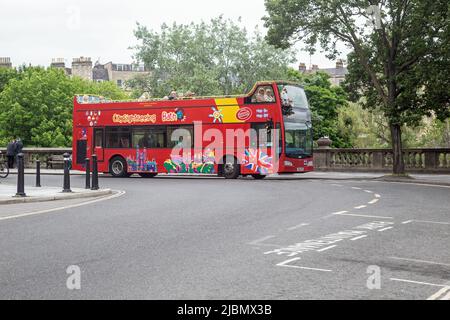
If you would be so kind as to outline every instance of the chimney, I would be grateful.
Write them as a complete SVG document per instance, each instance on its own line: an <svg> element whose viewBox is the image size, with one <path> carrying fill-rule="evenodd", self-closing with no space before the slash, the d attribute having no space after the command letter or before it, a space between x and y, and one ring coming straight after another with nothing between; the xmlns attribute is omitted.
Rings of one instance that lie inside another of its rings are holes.
<svg viewBox="0 0 450 320"><path fill-rule="evenodd" d="M51 63L50 67L55 68L60 68L65 69L65 63L64 58L53 58Z"/></svg>
<svg viewBox="0 0 450 320"><path fill-rule="evenodd" d="M299 66L299 70L301 73L305 73L307 69L306 66L306 64L304 63L300 63Z"/></svg>
<svg viewBox="0 0 450 320"><path fill-rule="evenodd" d="M0 57L0 67L12 68L12 64L10 58L11 57Z"/></svg>
<svg viewBox="0 0 450 320"><path fill-rule="evenodd" d="M344 68L344 64L342 59L338 59L336 62L336 69L342 69Z"/></svg>
<svg viewBox="0 0 450 320"><path fill-rule="evenodd" d="M72 74L73 76L77 76L87 80L93 80L92 67L92 61L90 57L81 57L79 58L74 58L72 64Z"/></svg>

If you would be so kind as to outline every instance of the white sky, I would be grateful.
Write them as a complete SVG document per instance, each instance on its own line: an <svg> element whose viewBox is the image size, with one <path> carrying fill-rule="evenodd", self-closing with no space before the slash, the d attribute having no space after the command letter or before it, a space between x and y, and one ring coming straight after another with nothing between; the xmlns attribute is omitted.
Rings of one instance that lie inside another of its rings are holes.
<svg viewBox="0 0 450 320"><path fill-rule="evenodd" d="M236 19L242 16L242 23L249 31L253 31L256 25L264 32L262 17L266 14L263 0L158 0L54 0L0 0L0 57L11 57L14 67L23 63L48 66L53 58L65 58L66 66L70 66L72 58L82 56L91 57L94 62L99 58L102 63L112 61L118 63L131 63L133 51L127 48L137 43L133 34L137 21L151 29L158 30L162 23L184 23L206 21L221 14L226 18ZM312 64L318 64L321 68L334 66L334 62L329 61L324 55L319 53L312 57ZM310 58L307 53L299 51L297 55L298 62L305 62L309 66Z"/></svg>

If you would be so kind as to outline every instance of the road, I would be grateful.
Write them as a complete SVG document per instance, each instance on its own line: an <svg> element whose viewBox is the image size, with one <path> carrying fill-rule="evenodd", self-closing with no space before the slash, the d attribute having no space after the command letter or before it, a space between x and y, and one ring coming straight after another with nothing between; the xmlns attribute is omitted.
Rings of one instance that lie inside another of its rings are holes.
<svg viewBox="0 0 450 320"><path fill-rule="evenodd" d="M115 197L85 204L80 201L11 205L0 207L0 299L429 299L450 299L450 188L375 181L283 179L258 181L247 179L232 181L215 178L196 178L116 179L105 177L100 179L101 186L124 191ZM68 266L78 266L81 271L81 290L70 290L66 287ZM61 185L62 176L43 176L43 185ZM84 186L83 176L72 177L72 186ZM33 212L38 214L10 219L4 217ZM14 177L9 177L6 183L14 183ZM30 184L33 177L26 177Z"/></svg>

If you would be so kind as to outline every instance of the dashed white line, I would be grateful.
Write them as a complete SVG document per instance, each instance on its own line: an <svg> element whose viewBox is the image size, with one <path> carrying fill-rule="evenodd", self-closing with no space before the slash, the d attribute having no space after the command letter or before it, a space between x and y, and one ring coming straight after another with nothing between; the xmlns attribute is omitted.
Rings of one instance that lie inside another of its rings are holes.
<svg viewBox="0 0 450 320"><path fill-rule="evenodd" d="M292 231L298 229L302 227L310 225L307 223L301 223L301 224L288 228L287 229L287 230Z"/></svg>
<svg viewBox="0 0 450 320"><path fill-rule="evenodd" d="M337 245L333 245L319 250L316 251L318 252L323 252L333 248L337 247Z"/></svg>
<svg viewBox="0 0 450 320"><path fill-rule="evenodd" d="M412 222L413 222L413 220L410 220L402 222L402 224L408 224Z"/></svg>
<svg viewBox="0 0 450 320"><path fill-rule="evenodd" d="M341 215L349 212L347 211L338 211L340 212L335 212L331 214L333 215Z"/></svg>
<svg viewBox="0 0 450 320"><path fill-rule="evenodd" d="M269 235L271 236L267 236L253 241L248 244L252 245L256 245L267 240L276 237L273 235Z"/></svg>
<svg viewBox="0 0 450 320"><path fill-rule="evenodd" d="M385 228L378 230L379 232L383 232L394 228L392 227L389 227Z"/></svg>
<svg viewBox="0 0 450 320"><path fill-rule="evenodd" d="M351 241L355 241L368 237L368 235L364 235L350 239Z"/></svg>
<svg viewBox="0 0 450 320"><path fill-rule="evenodd" d="M357 190L362 190L362 188L356 187L352 187L352 189Z"/></svg>
<svg viewBox="0 0 450 320"><path fill-rule="evenodd" d="M375 199L373 200L367 203L371 204L374 204L378 202L379 200L380 199Z"/></svg>
<svg viewBox="0 0 450 320"><path fill-rule="evenodd" d="M275 266L294 268L299 269L310 270L326 272L332 272L332 270L326 269L315 268L309 267L299 266L289 265L289 263L300 260L300 258L294 258L280 263Z"/></svg>
<svg viewBox="0 0 450 320"><path fill-rule="evenodd" d="M367 207L367 205L363 205L359 206L353 208L358 210L361 209L362 209Z"/></svg>
<svg viewBox="0 0 450 320"><path fill-rule="evenodd" d="M381 198L381 197L379 194L375 194L376 199L377 198Z"/></svg>
<svg viewBox="0 0 450 320"><path fill-rule="evenodd" d="M392 278L390 278L391 281L395 281L402 282L418 284L425 285L440 287L447 287L447 285L443 284L438 284L423 282L416 281L404 279Z"/></svg>
<svg viewBox="0 0 450 320"><path fill-rule="evenodd" d="M364 192L371 194L373 194L373 191L368 190L364 190Z"/></svg>
<svg viewBox="0 0 450 320"><path fill-rule="evenodd" d="M345 213L334 213L333 215L350 216L360 217L371 218L389 219L393 219L393 217L378 216L370 215L357 214Z"/></svg>
<svg viewBox="0 0 450 320"><path fill-rule="evenodd" d="M427 223L431 224L435 224L450 225L450 222L442 222L432 221L416 220L412 220L412 222Z"/></svg>

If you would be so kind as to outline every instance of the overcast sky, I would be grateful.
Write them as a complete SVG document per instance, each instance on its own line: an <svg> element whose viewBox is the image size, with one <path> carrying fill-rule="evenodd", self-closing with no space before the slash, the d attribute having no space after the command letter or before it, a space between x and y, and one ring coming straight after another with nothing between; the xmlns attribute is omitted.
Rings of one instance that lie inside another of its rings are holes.
<svg viewBox="0 0 450 320"><path fill-rule="evenodd" d="M242 24L251 32L257 24L265 33L261 19L265 14L264 0L150 0L0 0L0 57L10 57L14 66L24 63L36 64L48 66L53 58L65 58L66 66L70 66L72 58L82 56L91 57L94 62L99 58L102 63L112 61L118 63L131 63L133 51L127 48L137 43L132 33L137 22L157 31L162 23L184 23L206 21L222 14L227 18L237 19L242 16ZM325 58L323 54L318 54L312 57L312 63L324 67L334 66L334 63ZM308 53L298 51L297 60L309 64L310 60Z"/></svg>

